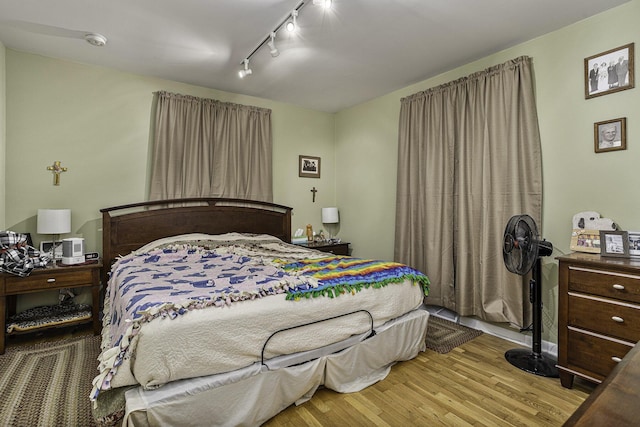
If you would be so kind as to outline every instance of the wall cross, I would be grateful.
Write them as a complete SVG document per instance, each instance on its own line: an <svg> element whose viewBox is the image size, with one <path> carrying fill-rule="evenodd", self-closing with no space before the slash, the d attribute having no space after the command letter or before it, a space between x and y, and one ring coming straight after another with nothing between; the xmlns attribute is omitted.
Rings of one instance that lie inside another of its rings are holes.
<svg viewBox="0 0 640 427"><path fill-rule="evenodd" d="M51 170L54 175L54 181L53 185L58 186L60 185L60 173L65 172L69 169L66 167L61 167L61 162L59 161L54 161L53 165L47 167L47 170Z"/></svg>
<svg viewBox="0 0 640 427"><path fill-rule="evenodd" d="M312 198L312 202L315 202L316 193L319 191L315 188L315 186L310 190L313 194Z"/></svg>

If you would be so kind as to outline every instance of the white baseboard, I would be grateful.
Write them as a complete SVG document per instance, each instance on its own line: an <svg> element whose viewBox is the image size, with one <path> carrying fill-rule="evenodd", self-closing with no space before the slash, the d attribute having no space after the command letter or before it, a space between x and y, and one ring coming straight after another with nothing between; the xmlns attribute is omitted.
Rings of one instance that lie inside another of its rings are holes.
<svg viewBox="0 0 640 427"><path fill-rule="evenodd" d="M530 333L522 333L517 330L483 321L478 319L465 317L459 317L458 323L462 325L477 329L489 334L515 343L527 347L531 347L533 339ZM542 352L554 357L557 357L557 344L543 340L541 341Z"/></svg>

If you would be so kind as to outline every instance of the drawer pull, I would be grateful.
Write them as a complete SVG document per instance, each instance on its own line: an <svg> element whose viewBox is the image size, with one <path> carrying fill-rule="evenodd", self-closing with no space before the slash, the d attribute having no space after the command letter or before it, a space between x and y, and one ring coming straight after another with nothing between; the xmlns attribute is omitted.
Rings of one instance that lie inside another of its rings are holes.
<svg viewBox="0 0 640 427"><path fill-rule="evenodd" d="M612 360L617 363L621 362L623 360L619 357L614 356L610 358L612 359Z"/></svg>
<svg viewBox="0 0 640 427"><path fill-rule="evenodd" d="M613 287L614 289L619 290L623 290L625 289L624 285L616 284L614 284Z"/></svg>
<svg viewBox="0 0 640 427"><path fill-rule="evenodd" d="M619 323L623 323L624 321L624 319L618 316L614 316L613 315L612 320Z"/></svg>
<svg viewBox="0 0 640 427"><path fill-rule="evenodd" d="M46 282L51 283L53 283L57 280L54 278L50 278L46 280L48 281Z"/></svg>

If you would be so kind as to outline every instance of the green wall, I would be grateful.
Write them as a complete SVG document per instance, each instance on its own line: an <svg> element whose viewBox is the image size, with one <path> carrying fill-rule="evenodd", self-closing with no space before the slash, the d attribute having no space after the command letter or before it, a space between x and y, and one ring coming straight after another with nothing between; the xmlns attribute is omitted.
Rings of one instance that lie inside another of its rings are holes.
<svg viewBox="0 0 640 427"><path fill-rule="evenodd" d="M292 227L296 229L311 223L317 230L321 225L321 207L335 205L334 137L334 115L275 102L163 80L19 52L6 49L7 108L6 164L6 189L6 229L31 233L37 246L41 240L50 240L50 236L36 235L36 214L38 208L70 208L72 212L72 232L61 237L84 237L87 251L101 251L101 208L146 200L148 185L148 158L153 92L161 90L268 108L272 109L274 202L293 207ZM321 157L321 179L299 178L297 165L299 154ZM40 304L55 303L56 294L28 296L18 300L18 309ZM61 174L61 184L54 187L52 173L45 168L58 159L69 170ZM313 204L310 190L314 185L319 191Z"/></svg>
<svg viewBox="0 0 640 427"><path fill-rule="evenodd" d="M584 95L583 62L585 58L631 42L640 43L640 1L635 0L624 5L549 34L344 111L336 115L336 161L337 203L342 213L341 221L342 235L353 243L354 252L359 256L387 259L393 258L398 120L402 97L448 82L522 55L533 57L538 112L543 154L544 197L542 235L555 245L554 253L544 261L543 277L545 338L557 343L557 263L553 258L569 252L573 214L583 211L597 211L604 217L612 218L624 230L640 230L640 199L637 189L637 167L640 157L640 88L633 89L585 100ZM594 154L593 123L621 117L627 117L627 150ZM353 161L366 158L366 162Z"/></svg>
<svg viewBox="0 0 640 427"><path fill-rule="evenodd" d="M335 204L334 166L333 161L334 142L333 115L266 100L120 72L115 70L85 65L8 50L6 63L7 87L7 163L6 228L35 233L37 208L72 208L72 233L66 237L77 236L86 238L87 250L101 250L100 208L146 200L148 184L147 178L152 98L152 92L162 90L263 107L272 108L274 175L274 202L294 207L293 227L298 228L312 222L315 228L320 228L320 207ZM298 178L297 161L300 154L322 157L321 179ZM53 174L45 169L57 159L69 170L61 174L61 186L53 186ZM320 190L313 204L310 189L314 186ZM34 240L46 240L50 237L34 235Z"/></svg>
<svg viewBox="0 0 640 427"><path fill-rule="evenodd" d="M84 236L88 250L101 250L100 208L145 200L146 194L152 92L162 90L271 108L274 134L274 202L294 207L293 229L309 224L320 229L320 207L337 204L341 217L339 237L351 242L354 256L384 259L393 259L398 118L401 98L525 54L533 58L542 144L545 192L542 233L556 248L552 257L546 258L543 274L545 339L556 342L557 306L557 264L553 257L568 252L572 214L592 209L615 220L624 230L640 230L640 198L634 194L635 167L639 157L640 88L584 100L583 58L632 42L639 42L640 0L634 1L563 29L455 69L336 114L328 114L271 101L18 52L0 47L0 82L6 81L6 90L0 85L0 125L3 119L2 108L6 98L6 139L0 131L0 150L5 143L7 161L1 159L0 192L6 182L6 195L0 198L0 220L7 229L32 232L36 241L49 237L34 235L37 208L72 208L72 234L63 237ZM597 154L593 150L593 122L627 116L628 150ZM322 157L322 179L298 178L297 159L300 154ZM57 159L70 170L62 174L60 187L52 186L52 175L45 168ZM315 203L311 203L311 187L319 189Z"/></svg>

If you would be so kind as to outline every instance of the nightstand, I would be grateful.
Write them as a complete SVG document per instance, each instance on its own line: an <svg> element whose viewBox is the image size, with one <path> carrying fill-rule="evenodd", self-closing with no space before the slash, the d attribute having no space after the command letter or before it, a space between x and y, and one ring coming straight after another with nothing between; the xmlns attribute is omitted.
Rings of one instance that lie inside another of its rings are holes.
<svg viewBox="0 0 640 427"><path fill-rule="evenodd" d="M0 354L4 353L5 349L6 327L7 315L15 315L16 307L16 295L69 288L91 287L92 293L92 314L91 319L84 319L76 321L39 327L37 330L83 323L92 323L94 335L98 335L101 331L100 306L100 273L102 266L101 260L92 263L64 266L60 265L34 269L29 276L21 277L7 273L0 273Z"/></svg>
<svg viewBox="0 0 640 427"><path fill-rule="evenodd" d="M316 243L302 243L298 245L313 249L318 250L336 255L340 255L349 256L349 243L347 242L334 243L326 242L320 242Z"/></svg>

